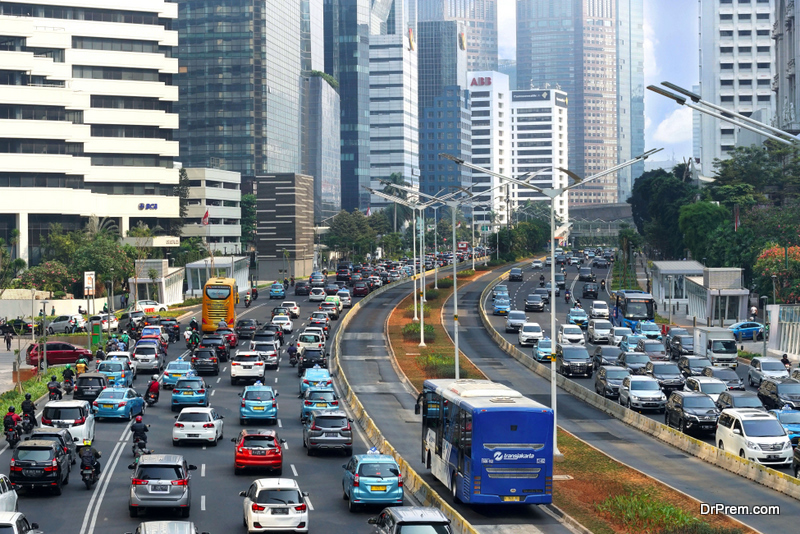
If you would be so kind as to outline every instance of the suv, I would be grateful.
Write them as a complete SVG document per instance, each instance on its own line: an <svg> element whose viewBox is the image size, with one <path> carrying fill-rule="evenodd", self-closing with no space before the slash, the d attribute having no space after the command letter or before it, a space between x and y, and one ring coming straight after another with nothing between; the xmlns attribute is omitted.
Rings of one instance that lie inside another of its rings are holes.
<svg viewBox="0 0 800 534"><path fill-rule="evenodd" d="M704 367L702 371L702 376L714 377L722 381L726 384L728 390L745 390L744 382L738 375L734 369L729 367L715 366Z"/></svg>
<svg viewBox="0 0 800 534"><path fill-rule="evenodd" d="M70 467L70 457L68 452L51 441L31 439L20 443L13 449L10 464L9 480L16 489L31 489L37 487L51 488L56 495L62 494L62 486L69 483Z"/></svg>
<svg viewBox="0 0 800 534"><path fill-rule="evenodd" d="M305 349L302 354L298 353L297 377L302 376L305 369L312 368L316 365L322 368L327 368L327 361L328 353L320 349Z"/></svg>
<svg viewBox="0 0 800 534"><path fill-rule="evenodd" d="M655 409L663 412L667 401L666 397L660 388L658 381L652 377L632 375L624 378L619 389L619 403L630 409Z"/></svg>
<svg viewBox="0 0 800 534"><path fill-rule="evenodd" d="M789 377L789 373L782 362L775 358L754 357L751 361L747 376L748 384L752 387L759 387L764 378L771 378L780 379Z"/></svg>
<svg viewBox="0 0 800 534"><path fill-rule="evenodd" d="M60 315L47 325L48 327L48 333L51 335L55 333L65 333L67 334L72 332L72 322L74 321L76 327L76 331L85 330L86 326L86 321L82 315L76 314L71 315Z"/></svg>
<svg viewBox="0 0 800 534"><path fill-rule="evenodd" d="M715 442L721 449L758 463L766 465L789 465L792 461L793 456L791 442L784 428L773 414L753 409L725 409L720 416L716 431Z"/></svg>
<svg viewBox="0 0 800 534"><path fill-rule="evenodd" d="M578 279L580 281L596 282L596 276L593 272L591 267L580 267Z"/></svg>
<svg viewBox="0 0 800 534"><path fill-rule="evenodd" d="M41 344L32 345L32 349L26 354L26 362L28 365L41 367L44 362L44 352L46 349L46 359L49 366L60 364L75 364L80 358L89 361L93 360L93 355L90 351L83 347L76 346L69 343L48 341L44 349Z"/></svg>
<svg viewBox="0 0 800 534"><path fill-rule="evenodd" d="M50 401L44 406L41 417L41 421L42 425L58 427L59 428L69 428L74 440L80 443L87 439L94 441L95 433L95 416L88 401L82 400L60 401Z"/></svg>
<svg viewBox="0 0 800 534"><path fill-rule="evenodd" d="M235 385L241 380L264 380L265 376L265 364L259 353L254 351L238 351L231 362L230 375L231 385Z"/></svg>
<svg viewBox="0 0 800 534"><path fill-rule="evenodd" d="M512 268L509 273L508 277L508 281L518 281L522 282L523 280L523 273L521 268Z"/></svg>
<svg viewBox="0 0 800 534"><path fill-rule="evenodd" d="M246 469L269 469L274 475L282 476L283 458L283 445L286 441L279 438L276 431L263 429L242 429L236 438L230 439L235 445L234 468L234 474L239 475Z"/></svg>
<svg viewBox="0 0 800 534"><path fill-rule="evenodd" d="M219 360L216 352L213 348L199 347L191 354L191 364L196 373L209 372L215 376L219 375Z"/></svg>
<svg viewBox="0 0 800 534"><path fill-rule="evenodd" d="M510 311L506 317L505 331L506 333L513 332L519 332L520 328L527 322L527 318L524 311Z"/></svg>
<svg viewBox="0 0 800 534"><path fill-rule="evenodd" d="M688 378L690 376L698 376L702 374L703 368L708 367L712 365L708 358L696 356L682 356L678 361L678 366L684 376Z"/></svg>
<svg viewBox="0 0 800 534"><path fill-rule="evenodd" d="M128 312L124 312L120 317L118 324L118 330L126 330L130 331L134 325L137 326L141 324L145 317L144 311L132 311Z"/></svg>
<svg viewBox="0 0 800 534"><path fill-rule="evenodd" d="M582 298L587 299L599 299L599 286L595 283L587 283L583 285L582 290Z"/></svg>
<svg viewBox="0 0 800 534"><path fill-rule="evenodd" d="M543 312L545 308L545 304L544 300L541 295L535 294L531 294L526 297L525 301L524 310L527 311L536 311Z"/></svg>
<svg viewBox="0 0 800 534"><path fill-rule="evenodd" d="M603 346L597 345L592 353L593 368L595 371L602 366L609 365L615 365L622 351L617 347L610 345Z"/></svg>
<svg viewBox="0 0 800 534"><path fill-rule="evenodd" d="M138 343L133 350L132 355L136 363L137 374L140 371L153 371L158 372L164 368L166 357L160 344L154 343Z"/></svg>
<svg viewBox="0 0 800 534"><path fill-rule="evenodd" d="M683 388L685 383L685 379L674 362L651 362L646 363L645 370L645 374L654 378L658 381L662 390L666 393Z"/></svg>
<svg viewBox="0 0 800 534"><path fill-rule="evenodd" d="M318 412L311 412L303 425L303 445L307 450L308 456L312 455L314 451L327 449L336 450L343 450L346 456L352 455L353 437L351 424L352 420L348 418L346 413L340 410L329 410Z"/></svg>
<svg viewBox="0 0 800 534"><path fill-rule="evenodd" d="M716 403L719 409L722 410L729 408L748 408L766 411L766 409L761 401L755 393L747 391L727 391L720 394Z"/></svg>
<svg viewBox="0 0 800 534"><path fill-rule="evenodd" d="M257 330L260 324L257 320L253 319L239 319L236 324L235 330L237 334L240 339L250 339Z"/></svg>
<svg viewBox="0 0 800 534"><path fill-rule="evenodd" d="M585 341L583 333L579 326L561 323L559 326L557 341L560 344L566 344L585 345Z"/></svg>
<svg viewBox="0 0 800 534"><path fill-rule="evenodd" d="M563 345L559 342L556 346L555 358L556 356L556 371L565 376L583 375L587 377L591 377L593 370L592 360L586 348L582 346L568 345Z"/></svg>
<svg viewBox="0 0 800 534"><path fill-rule="evenodd" d="M630 370L625 368L610 365L608 366L601 366L597 371L595 378L595 392L602 396L611 398L618 397L620 387L624 378L630 376Z"/></svg>
<svg viewBox="0 0 800 534"><path fill-rule="evenodd" d="M762 380L757 393L759 398L767 409L796 409L800 408L800 381L790 378L784 379L766 378Z"/></svg>
<svg viewBox="0 0 800 534"><path fill-rule="evenodd" d="M87 372L80 375L76 378L75 387L73 394L73 400L81 400L94 401L102 390L109 386L109 381L107 376L103 373L91 372Z"/></svg>
<svg viewBox="0 0 800 534"><path fill-rule="evenodd" d="M609 319L609 307L607 301L597 300L593 300L589 312L590 317L595 318L600 318ZM584 294L584 298L586 298Z"/></svg>
<svg viewBox="0 0 800 534"><path fill-rule="evenodd" d="M262 478L254 480L246 491L242 491L238 494L244 498L243 505L243 520L246 532L261 532L282 530L289 526L296 533L308 533L309 510L306 499L307 493L301 492L297 482L290 478Z"/></svg>
<svg viewBox="0 0 800 534"><path fill-rule="evenodd" d="M566 279L566 278L565 274L557 273L556 273L554 278L556 285L558 289L565 289Z"/></svg>
<svg viewBox="0 0 800 534"><path fill-rule="evenodd" d="M615 364L616 365L630 369L631 373L635 375L644 375L646 366L650 361L646 354L637 352L627 352L623 351L619 355Z"/></svg>
<svg viewBox="0 0 800 534"><path fill-rule="evenodd" d="M519 328L518 339L519 346L531 345L535 344L544 337L542 328L538 323L532 322L526 322Z"/></svg>
<svg viewBox="0 0 800 534"><path fill-rule="evenodd" d="M593 344L596 344L602 341L610 345L610 337L612 325L607 319L590 319L587 328L587 334L589 342Z"/></svg>
<svg viewBox="0 0 800 534"><path fill-rule="evenodd" d="M342 466L344 470L342 481L343 499L348 499L348 507L351 512L355 512L362 505L376 504L393 505L403 505L403 481L400 469L393 456L382 454L362 454L352 456L349 462Z"/></svg>
<svg viewBox="0 0 800 534"><path fill-rule="evenodd" d="M133 469L129 499L129 512L131 517L137 517L140 511L144 511L149 508L177 508L180 512L182 517L189 517L191 502L190 470L197 470L196 466L187 464L183 456L171 454L150 454L141 456L137 462L129 465L129 469Z"/></svg>
<svg viewBox="0 0 800 534"><path fill-rule="evenodd" d="M695 391L704 393L709 395L715 403L716 403L721 393L728 390L724 382L716 378L700 375L702 376L691 376L686 379L684 386L684 391Z"/></svg>
<svg viewBox="0 0 800 534"><path fill-rule="evenodd" d="M202 339L198 348L210 348L216 351L217 356L220 362L227 362L230 357L230 349L228 340L221 335L215 334L207 334Z"/></svg>
<svg viewBox="0 0 800 534"><path fill-rule="evenodd" d="M693 355L694 348L693 337L689 335L676 335L669 337L666 346L666 347L671 359L677 359L686 355Z"/></svg>
<svg viewBox="0 0 800 534"><path fill-rule="evenodd" d="M434 532L438 534L452 534L453 531L450 526L450 521L441 510L431 507L424 507L401 506L384 509L377 517L368 518L368 523L374 525L379 534L398 534L402 532L411 531L416 527L421 532Z"/></svg>
<svg viewBox="0 0 800 534"><path fill-rule="evenodd" d="M302 280L298 280L300 281L296 281L294 291L295 296L306 296L309 294L311 287L308 281Z"/></svg>
<svg viewBox="0 0 800 534"><path fill-rule="evenodd" d="M670 396L666 406L665 419L665 424L670 427L678 428L684 433L695 432L709 432L714 431L720 411L709 396L698 392L674 391Z"/></svg>
<svg viewBox="0 0 800 534"><path fill-rule="evenodd" d="M73 437L68 428L61 428L45 426L35 427L32 431L31 436L24 438L27 440L42 440L55 442L56 446L67 452L70 458L70 463L74 465L77 460L77 449Z"/></svg>

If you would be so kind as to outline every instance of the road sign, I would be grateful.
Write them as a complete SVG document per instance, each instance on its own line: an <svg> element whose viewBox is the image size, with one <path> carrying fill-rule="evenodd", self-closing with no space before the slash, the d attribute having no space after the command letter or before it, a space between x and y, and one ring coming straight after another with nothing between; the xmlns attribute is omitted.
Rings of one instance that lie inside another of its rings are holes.
<svg viewBox="0 0 800 534"><path fill-rule="evenodd" d="M427 230L430 231L434 231L435 229L435 225L431 224L428 224L427 226Z"/></svg>
<svg viewBox="0 0 800 534"><path fill-rule="evenodd" d="M84 296L95 296L95 271L85 271L84 274Z"/></svg>
<svg viewBox="0 0 800 534"><path fill-rule="evenodd" d="M481 226L481 232L489 232L489 227L488 225L485 225Z"/></svg>

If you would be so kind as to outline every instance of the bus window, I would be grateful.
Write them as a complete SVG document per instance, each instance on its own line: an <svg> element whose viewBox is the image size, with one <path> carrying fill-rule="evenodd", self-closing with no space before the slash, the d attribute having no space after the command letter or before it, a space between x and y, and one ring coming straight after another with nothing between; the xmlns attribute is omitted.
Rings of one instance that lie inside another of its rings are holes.
<svg viewBox="0 0 800 534"><path fill-rule="evenodd" d="M461 445L462 445L464 455L468 458L471 458L472 454L471 446L472 442L472 413L468 411L462 411Z"/></svg>
<svg viewBox="0 0 800 534"><path fill-rule="evenodd" d="M226 286L206 286L206 295L209 299L216 300L225 300L230 296L231 292L231 288Z"/></svg>
<svg viewBox="0 0 800 534"><path fill-rule="evenodd" d="M439 426L440 398L433 392L430 391L425 393L425 399L423 403L423 408L422 415L425 426L428 429L436 430Z"/></svg>

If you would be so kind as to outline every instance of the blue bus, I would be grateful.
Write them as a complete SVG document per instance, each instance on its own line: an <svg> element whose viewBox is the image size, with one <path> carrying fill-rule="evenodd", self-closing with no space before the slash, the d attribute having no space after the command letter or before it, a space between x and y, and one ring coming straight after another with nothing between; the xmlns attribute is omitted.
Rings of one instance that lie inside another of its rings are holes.
<svg viewBox="0 0 800 534"><path fill-rule="evenodd" d="M627 327L634 330L638 321L653 321L655 318L655 300L652 295L641 290L624 289L613 292L613 296L611 319L614 326Z"/></svg>
<svg viewBox="0 0 800 534"><path fill-rule="evenodd" d="M423 391L418 397L415 412L422 415L422 462L450 491L456 501L479 504L552 504L553 448L553 413L550 408L534 401L506 386L486 380L468 380L436 379L424 381Z"/></svg>

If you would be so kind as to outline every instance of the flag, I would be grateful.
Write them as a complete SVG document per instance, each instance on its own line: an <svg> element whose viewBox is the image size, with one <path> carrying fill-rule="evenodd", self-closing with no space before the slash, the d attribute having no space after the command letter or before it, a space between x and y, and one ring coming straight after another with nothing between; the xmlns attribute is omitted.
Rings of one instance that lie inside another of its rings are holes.
<svg viewBox="0 0 800 534"><path fill-rule="evenodd" d="M371 207L368 207L366 212L366 216L369 217L371 216Z"/></svg>
<svg viewBox="0 0 800 534"><path fill-rule="evenodd" d="M740 224L739 209L739 205L735 203L734 208L734 228L735 232L738 231Z"/></svg>
<svg viewBox="0 0 800 534"><path fill-rule="evenodd" d="M209 225L209 213L207 209L202 219L202 223L201 224L205 226Z"/></svg>

